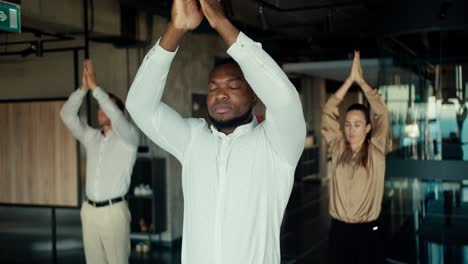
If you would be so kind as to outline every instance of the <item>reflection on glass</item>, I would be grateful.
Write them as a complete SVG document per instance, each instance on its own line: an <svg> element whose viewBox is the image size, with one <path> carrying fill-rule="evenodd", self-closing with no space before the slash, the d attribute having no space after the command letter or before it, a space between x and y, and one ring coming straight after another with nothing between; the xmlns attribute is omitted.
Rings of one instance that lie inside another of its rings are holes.
<svg viewBox="0 0 468 264"><path fill-rule="evenodd" d="M450 65L436 66L430 69L428 74L419 74L394 66L382 65L379 89L386 102L391 115L391 122L393 146L393 151L389 157L395 159L428 160L468 160L468 109L466 100L468 83L463 83L463 76L462 65Z"/></svg>
<svg viewBox="0 0 468 264"><path fill-rule="evenodd" d="M468 200L468 186L459 182L449 182L438 180L420 180L412 178L386 179L385 186L385 193L382 211L382 215L387 226L387 239L386 243L387 257L399 262L428 264L443 263L468 263L468 247L466 240L468 231L465 227L468 219L466 208ZM401 250L410 247L410 251Z"/></svg>

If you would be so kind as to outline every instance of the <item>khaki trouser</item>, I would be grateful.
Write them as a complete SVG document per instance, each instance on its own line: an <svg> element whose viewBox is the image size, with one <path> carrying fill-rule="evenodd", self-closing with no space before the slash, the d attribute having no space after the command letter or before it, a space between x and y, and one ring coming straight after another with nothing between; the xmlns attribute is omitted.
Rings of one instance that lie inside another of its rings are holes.
<svg viewBox="0 0 468 264"><path fill-rule="evenodd" d="M85 255L87 264L127 264L130 254L131 249L129 236L130 234L130 225L131 217L126 200L117 203L101 207L94 207L86 202L83 203L81 211L81 217Z"/></svg>

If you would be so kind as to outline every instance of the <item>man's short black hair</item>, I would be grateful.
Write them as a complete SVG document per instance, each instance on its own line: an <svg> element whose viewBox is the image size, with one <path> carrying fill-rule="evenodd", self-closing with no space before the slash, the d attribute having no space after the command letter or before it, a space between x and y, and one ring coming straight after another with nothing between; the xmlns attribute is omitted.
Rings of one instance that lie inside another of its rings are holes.
<svg viewBox="0 0 468 264"><path fill-rule="evenodd" d="M123 113L125 109L125 105L121 99L114 94L110 93L108 93L109 97L113 100L118 108L119 108Z"/></svg>
<svg viewBox="0 0 468 264"><path fill-rule="evenodd" d="M215 61L215 65L214 68L215 68L222 65L228 65L230 64L235 65L240 68L239 64L232 58L230 57L226 58L219 59Z"/></svg>

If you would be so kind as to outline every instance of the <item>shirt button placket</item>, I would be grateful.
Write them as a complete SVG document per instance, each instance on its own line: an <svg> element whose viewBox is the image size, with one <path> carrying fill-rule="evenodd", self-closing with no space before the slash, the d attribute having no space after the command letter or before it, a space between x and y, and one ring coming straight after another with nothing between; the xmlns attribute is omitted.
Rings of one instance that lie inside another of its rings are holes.
<svg viewBox="0 0 468 264"><path fill-rule="evenodd" d="M100 185L101 173L102 160L104 155L104 148L107 141L108 140L104 139L99 146L99 152L96 170L96 174L95 189L96 195L97 197L99 193L98 189Z"/></svg>
<svg viewBox="0 0 468 264"><path fill-rule="evenodd" d="M226 176L227 155L228 147L229 149L228 139L224 138L225 139L221 139L221 145L218 162L218 182L219 184L217 190L217 198L215 224L215 264L222 264L222 246L221 239L222 235L221 220L222 215L221 212L222 206L224 203L224 191Z"/></svg>

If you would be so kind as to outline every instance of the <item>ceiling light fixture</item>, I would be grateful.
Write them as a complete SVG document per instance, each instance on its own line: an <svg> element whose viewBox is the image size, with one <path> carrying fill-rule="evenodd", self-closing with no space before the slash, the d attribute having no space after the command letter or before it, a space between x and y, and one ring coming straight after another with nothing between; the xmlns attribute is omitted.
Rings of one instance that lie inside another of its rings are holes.
<svg viewBox="0 0 468 264"><path fill-rule="evenodd" d="M258 8L258 18L260 22L261 27L263 30L267 30L269 29L269 25L268 25L266 17L264 12L263 5L262 3L259 3Z"/></svg>

